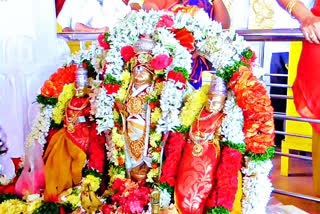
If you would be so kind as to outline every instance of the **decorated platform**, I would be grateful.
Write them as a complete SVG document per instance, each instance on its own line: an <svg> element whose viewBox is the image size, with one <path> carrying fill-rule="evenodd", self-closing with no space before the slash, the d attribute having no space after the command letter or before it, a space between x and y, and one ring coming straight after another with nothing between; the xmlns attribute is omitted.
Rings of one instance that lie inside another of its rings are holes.
<svg viewBox="0 0 320 214"><path fill-rule="evenodd" d="M272 188L269 174L272 167L271 159L274 153L274 130L273 109L266 89L261 81L262 71L256 63L254 54L242 37L231 31L224 31L219 23L212 21L204 11L196 7L177 6L171 12L157 11L146 11L133 12L109 33L101 34L88 50L83 50L68 59L66 64L62 67L45 82L37 99L40 110L25 144L25 155L20 166L22 170L13 181L2 179L8 186L2 186L0 213L245 213L263 213L268 202Z"/></svg>

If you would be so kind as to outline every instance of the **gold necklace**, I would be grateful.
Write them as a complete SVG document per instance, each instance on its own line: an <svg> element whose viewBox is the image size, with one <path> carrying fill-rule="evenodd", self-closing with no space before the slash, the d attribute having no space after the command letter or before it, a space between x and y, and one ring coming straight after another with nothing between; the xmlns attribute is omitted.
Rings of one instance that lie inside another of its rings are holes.
<svg viewBox="0 0 320 214"><path fill-rule="evenodd" d="M78 120L80 115L87 105L89 100L89 97L80 108L72 107L70 106L71 100L68 103L65 108L65 112L66 124L67 131L70 133L74 133L75 131L75 124L77 120ZM72 119L69 119L67 110L68 110L69 107L72 110L80 109L70 118Z"/></svg>
<svg viewBox="0 0 320 214"><path fill-rule="evenodd" d="M202 112L204 108L204 106L203 106L198 116L197 121L197 133L195 137L192 132L192 127L190 128L189 135L194 144L193 150L192 154L195 156L201 156L203 153L203 145L209 141L210 136L214 133L215 129L211 132L213 133L208 133L208 136L202 141L204 142L199 142L196 138L196 136L203 138L205 137L205 133L202 133L200 130L200 121L201 117L200 117ZM209 115L208 114L207 119L212 117L215 114L213 113ZM219 120L220 116L219 118L215 121ZM203 120L205 120L204 118Z"/></svg>

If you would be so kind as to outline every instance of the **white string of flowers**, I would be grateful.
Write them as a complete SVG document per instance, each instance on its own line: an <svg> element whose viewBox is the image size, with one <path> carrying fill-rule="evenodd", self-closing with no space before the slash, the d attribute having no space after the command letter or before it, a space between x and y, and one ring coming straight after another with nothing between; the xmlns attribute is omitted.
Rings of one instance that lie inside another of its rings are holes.
<svg viewBox="0 0 320 214"><path fill-rule="evenodd" d="M175 83L173 80L169 80L165 83L165 87L161 95L160 103L160 107L162 111L162 117L158 120L157 133L173 131L176 128L181 126L181 123L179 118L180 110L184 97L184 93L183 84L179 82Z"/></svg>
<svg viewBox="0 0 320 214"><path fill-rule="evenodd" d="M29 134L26 141L25 146L26 149L31 147L35 142L39 142L42 146L46 144L46 138L48 134L51 122L52 115L53 111L53 106L49 105L38 104L40 105L40 111L34 121L32 126L32 130Z"/></svg>
<svg viewBox="0 0 320 214"><path fill-rule="evenodd" d="M245 137L243 131L244 118L242 110L237 104L237 101L233 91L229 89L227 98L223 111L226 115L224 118L222 122L222 134L224 137L223 141L229 141L236 144L245 144Z"/></svg>
<svg viewBox="0 0 320 214"><path fill-rule="evenodd" d="M243 193L242 202L242 212L246 214L266 213L266 207L271 195L272 189L273 191L271 180L270 182L269 175L271 170L273 166L271 160L261 161L251 161L246 157L246 167L242 167L242 172L244 176L243 179L243 185L242 189Z"/></svg>

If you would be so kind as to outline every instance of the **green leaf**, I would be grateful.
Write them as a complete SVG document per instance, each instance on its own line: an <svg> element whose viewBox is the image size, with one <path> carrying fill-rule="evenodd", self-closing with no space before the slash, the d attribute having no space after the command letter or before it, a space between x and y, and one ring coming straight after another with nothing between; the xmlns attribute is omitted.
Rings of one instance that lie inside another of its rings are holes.
<svg viewBox="0 0 320 214"><path fill-rule="evenodd" d="M111 74L107 74L106 79L105 77L104 84L105 84L109 83L113 85L116 84L120 85L121 87L121 81L117 81L115 77L114 78Z"/></svg>
<svg viewBox="0 0 320 214"><path fill-rule="evenodd" d="M207 214L230 214L230 211L225 208L221 206L220 207L210 208L207 210Z"/></svg>
<svg viewBox="0 0 320 214"><path fill-rule="evenodd" d="M51 122L50 127L54 129L59 129L63 128L63 122L62 122L59 124L55 123L54 120L51 120Z"/></svg>
<svg viewBox="0 0 320 214"><path fill-rule="evenodd" d="M242 54L242 56L249 60L250 59L253 57L253 53L250 49L246 49Z"/></svg>
<svg viewBox="0 0 320 214"><path fill-rule="evenodd" d="M166 189L168 193L172 195L174 192L174 187L171 187L168 183L164 182L166 183L160 183L156 184L161 190L165 190Z"/></svg>
<svg viewBox="0 0 320 214"><path fill-rule="evenodd" d="M228 146L230 148L235 149L242 153L243 154L245 154L246 150L246 145L242 143L243 144L236 144L230 141L224 141L219 143L224 146Z"/></svg>
<svg viewBox="0 0 320 214"><path fill-rule="evenodd" d="M189 132L190 131L190 127L182 126L180 127L174 128L174 131L179 132L183 134L185 134Z"/></svg>
<svg viewBox="0 0 320 214"><path fill-rule="evenodd" d="M105 42L111 44L111 40L109 40L110 34L111 33L107 32L105 34L104 32L105 38Z"/></svg>
<svg viewBox="0 0 320 214"><path fill-rule="evenodd" d="M97 74L98 74L95 70L95 69L92 64L90 60L84 59L85 60L81 61L87 65L86 71L87 70L88 77L96 78Z"/></svg>
<svg viewBox="0 0 320 214"><path fill-rule="evenodd" d="M19 197L10 193L2 193L0 196L0 203L2 203L4 201L12 199L21 199Z"/></svg>
<svg viewBox="0 0 320 214"><path fill-rule="evenodd" d="M96 177L99 178L103 179L101 178L103 178L103 174L98 172L97 170L93 170L85 169L83 173L85 175L83 176L92 175Z"/></svg>
<svg viewBox="0 0 320 214"><path fill-rule="evenodd" d="M42 202L42 205L33 212L33 214L45 214L43 213L50 214L60 214L60 207L61 205L57 203L46 202Z"/></svg>
<svg viewBox="0 0 320 214"><path fill-rule="evenodd" d="M273 158L275 153L275 147L271 147L269 148L268 148L265 154L255 154L251 152L246 152L246 154L245 155L249 157L251 161L263 161L268 160Z"/></svg>
<svg viewBox="0 0 320 214"><path fill-rule="evenodd" d="M242 61L235 61L234 59L234 64L230 66L225 66L227 67L222 68L222 70L217 71L217 76L218 76L222 78L228 83L233 76L234 73L237 72L238 72L240 66L245 66L245 63Z"/></svg>
<svg viewBox="0 0 320 214"><path fill-rule="evenodd" d="M175 67L174 70L174 72L178 73L181 72L186 80L189 81L190 80L188 72L185 68L179 67Z"/></svg>
<svg viewBox="0 0 320 214"><path fill-rule="evenodd" d="M38 95L37 98L37 102L40 104L42 104L46 106L48 105L55 106L57 104L58 100L57 98L53 97L47 97L40 95Z"/></svg>

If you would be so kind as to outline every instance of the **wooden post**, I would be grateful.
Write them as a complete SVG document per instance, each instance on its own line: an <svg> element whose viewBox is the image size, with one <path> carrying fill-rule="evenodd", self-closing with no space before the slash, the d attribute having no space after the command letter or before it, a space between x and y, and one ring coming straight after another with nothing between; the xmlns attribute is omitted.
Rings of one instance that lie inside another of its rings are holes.
<svg viewBox="0 0 320 214"><path fill-rule="evenodd" d="M313 180L314 192L316 196L320 196L320 136L313 128L312 145L312 162L313 176Z"/></svg>

